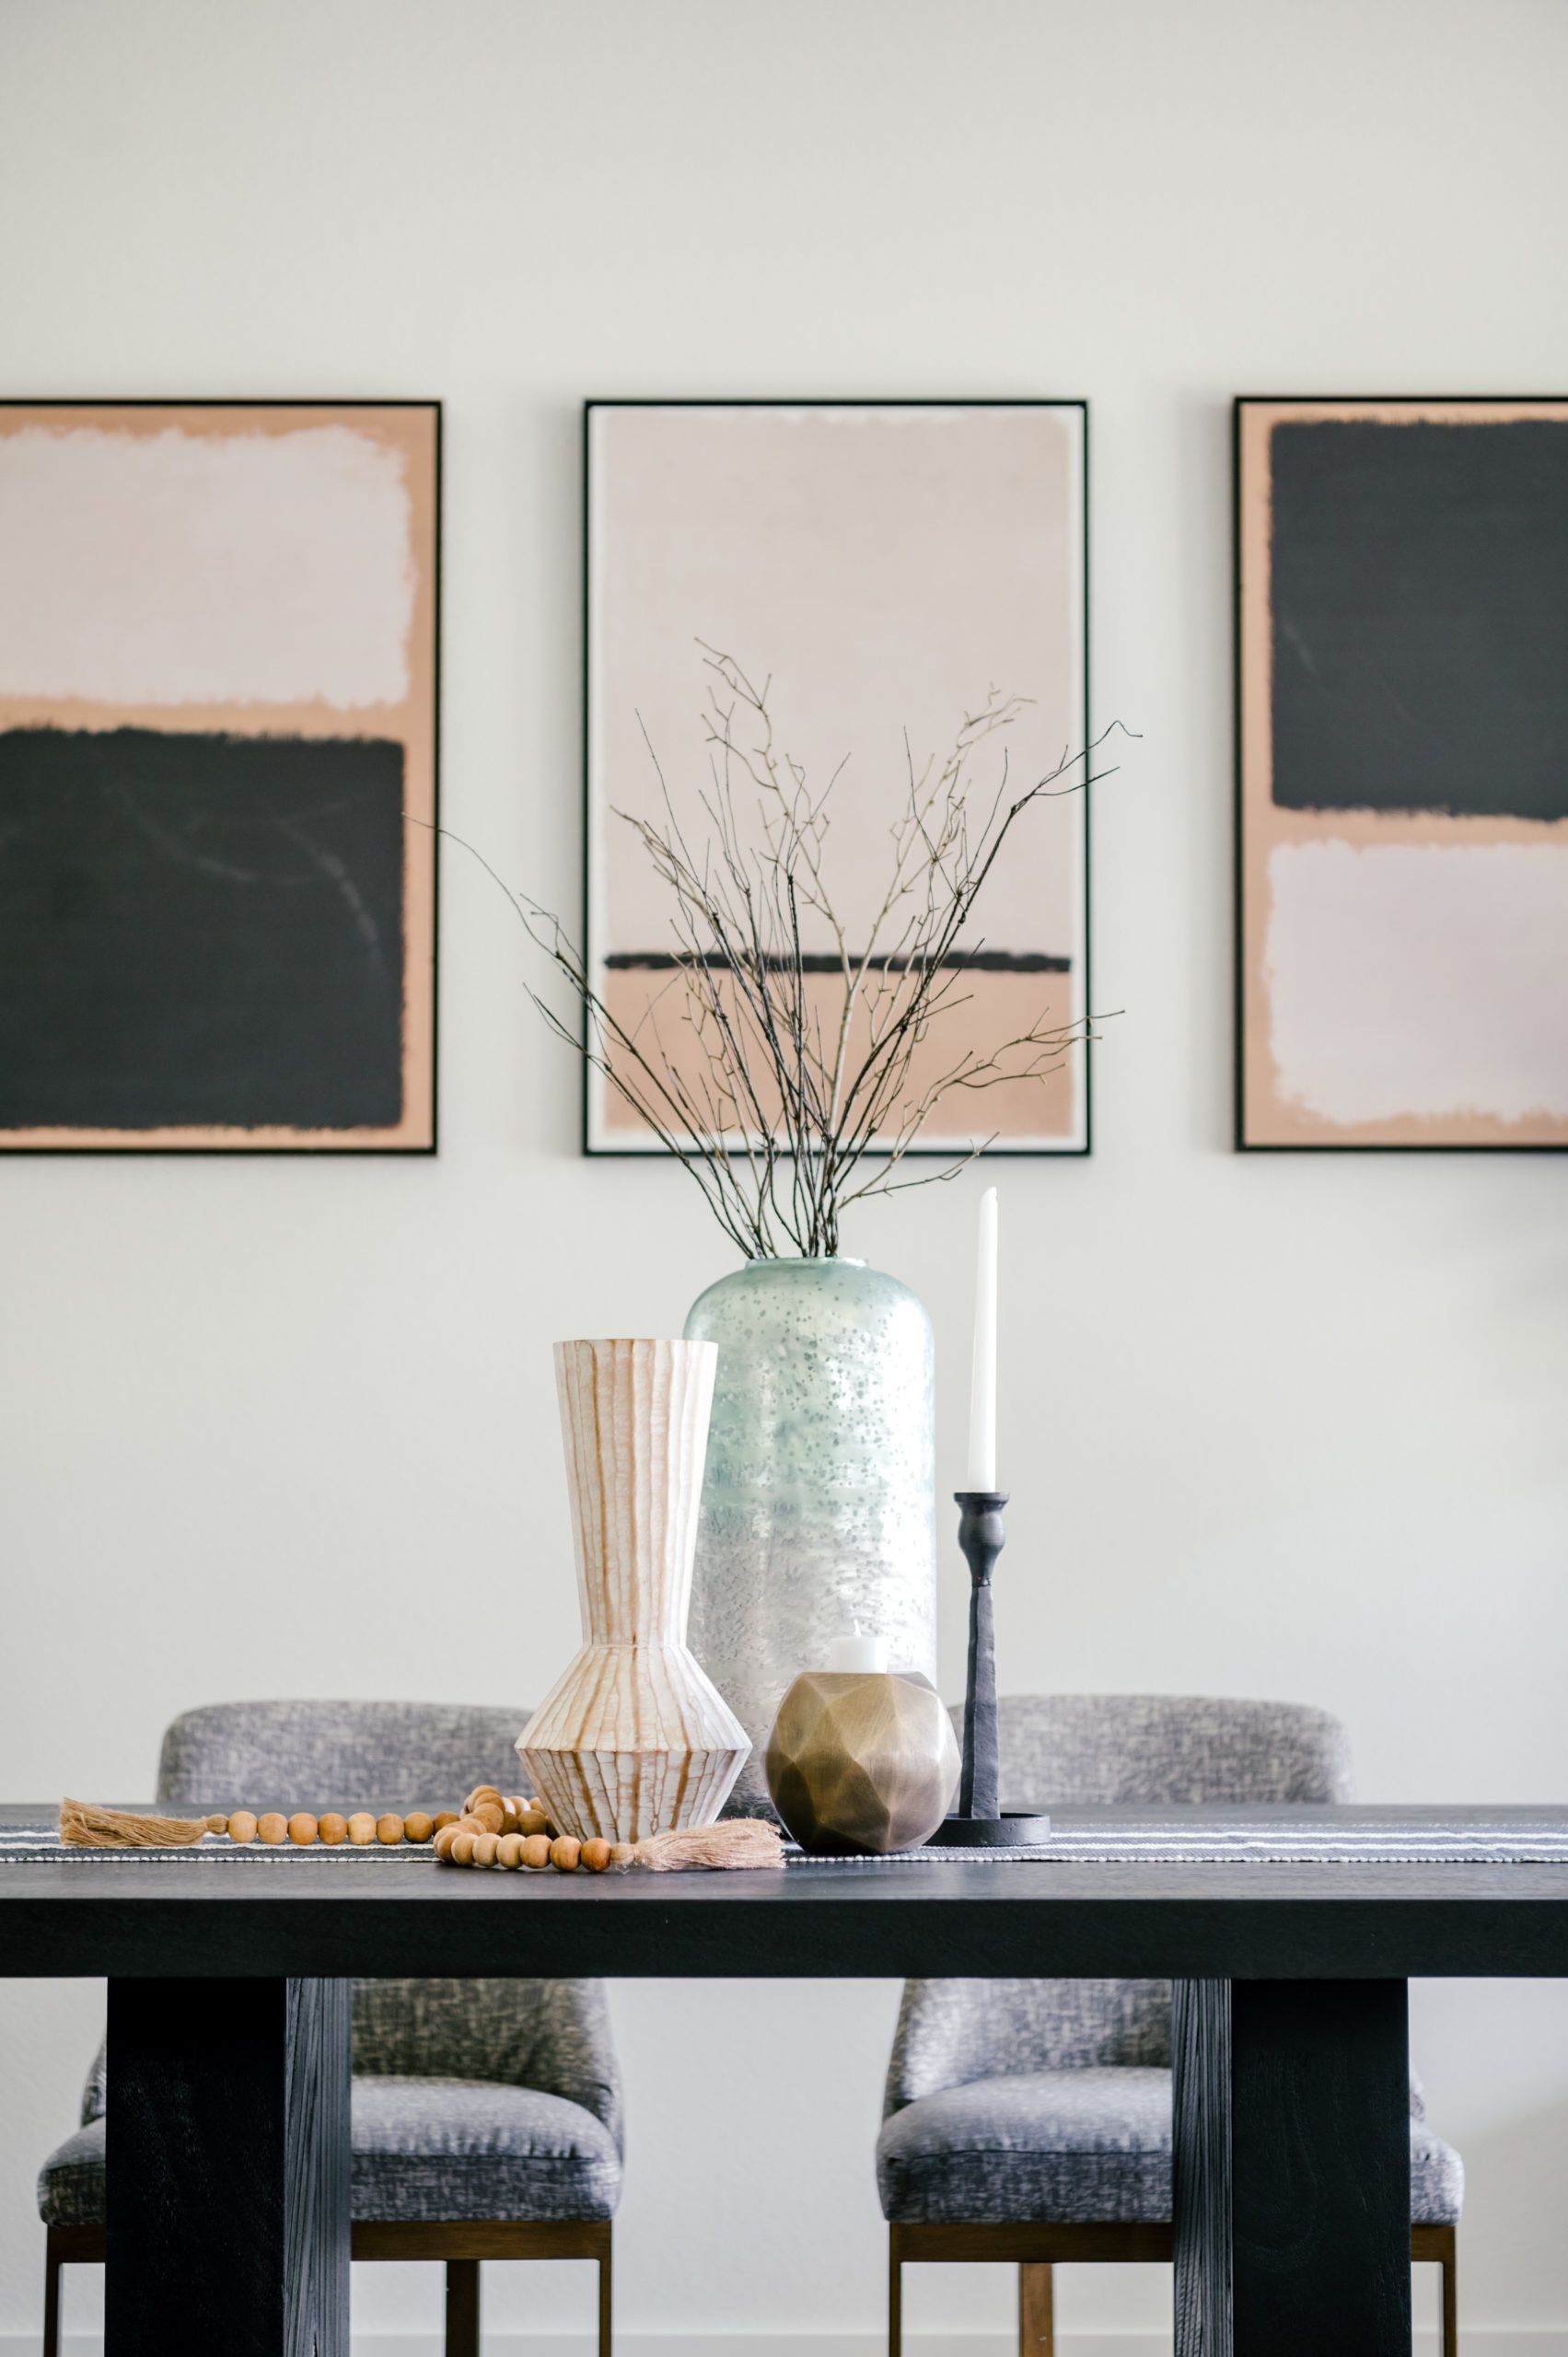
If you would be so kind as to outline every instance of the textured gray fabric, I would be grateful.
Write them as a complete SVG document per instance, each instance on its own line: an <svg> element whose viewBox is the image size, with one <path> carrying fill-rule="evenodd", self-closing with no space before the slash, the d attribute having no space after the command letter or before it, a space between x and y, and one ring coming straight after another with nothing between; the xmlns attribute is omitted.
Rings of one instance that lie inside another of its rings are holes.
<svg viewBox="0 0 1568 2357"><path fill-rule="evenodd" d="M354 2079L353 2092L353 2216L362 2220L397 2221L608 2219L620 2198L621 2158L611 2129L577 2104L534 2089L461 2079L384 2076ZM62 2144L44 2165L37 2185L41 2216L51 2225L102 2224L106 2215L106 2119L101 2114Z"/></svg>
<svg viewBox="0 0 1568 2357"><path fill-rule="evenodd" d="M389 2076L354 2079L353 2104L353 2214L357 2220L604 2220L613 2216L620 2192L621 2161L615 2140L605 2125L579 2105L535 2089L470 2080Z"/></svg>
<svg viewBox="0 0 1568 2357"><path fill-rule="evenodd" d="M621 2087L602 1987L597 1980L355 1980L354 2012L355 2216L417 2219L609 2217L618 2198L621 2141ZM291 1701L217 1705L183 1714L165 1734L157 1789L160 1805L189 1810L246 1806L409 1808L455 1804L480 1780L511 1790L522 1780L512 1743L530 1713L460 1705ZM39 2181L41 2211L53 2223L102 2218L106 2094L105 2049L101 2045L83 2096L82 2131L50 2158Z"/></svg>
<svg viewBox="0 0 1568 2357"><path fill-rule="evenodd" d="M1170 1991L1168 1982L1056 1980L933 1980L907 1981L886 2085L883 2117L945 2089L1010 2075L1109 2066L1168 2067L1170 2061Z"/></svg>
<svg viewBox="0 0 1568 2357"><path fill-rule="evenodd" d="M106 2215L106 2121L101 2115L77 2131L52 2154L41 2170L37 2186L40 2217L49 2225L103 2224Z"/></svg>
<svg viewBox="0 0 1568 2357"><path fill-rule="evenodd" d="M520 1789L523 1770L512 1746L531 1714L525 1710L436 1703L283 1700L215 1705L189 1712L170 1724L163 1738L156 1794L160 1806L189 1811L282 1810L399 1812L455 1807L477 1782L494 1782L505 1793Z"/></svg>
<svg viewBox="0 0 1568 2357"><path fill-rule="evenodd" d="M1412 2117L1411 2134L1411 2223L1458 2223L1462 2212L1465 2185L1463 2164L1458 2152L1440 2140L1418 2119Z"/></svg>
<svg viewBox="0 0 1568 2357"><path fill-rule="evenodd" d="M80 2114L80 2124L85 2126L104 2117L107 2105L107 2038L100 2044L85 2087Z"/></svg>
<svg viewBox="0 0 1568 2357"><path fill-rule="evenodd" d="M1225 1698L1131 1695L1004 1696L998 1705L1001 1798L1005 1809L1245 1804L1345 1803L1352 1798L1347 1737L1340 1721L1309 1706ZM961 1741L962 1707L953 1705L953 1717Z"/></svg>
<svg viewBox="0 0 1568 2357"><path fill-rule="evenodd" d="M887 2080L877 2168L885 2213L895 2222L1135 2220L1169 2217L1170 1986L1167 1980L918 1980L906 1982ZM1002 1799L1009 1808L1345 1803L1351 1795L1344 1729L1330 1714L1302 1706L1224 1699L1146 1696L1003 1697L998 1708ZM1464 2185L1459 2156L1427 2131L1421 2084L1411 2073L1411 2217L1423 2223L1457 2220Z"/></svg>
<svg viewBox="0 0 1568 2357"><path fill-rule="evenodd" d="M1168 2071L1142 2068L1078 2068L1016 2074L948 2088L908 2104L886 2121L878 2141L876 2169L884 2214L895 2223L1167 2222L1171 2216L1171 2084ZM1410 2126L1411 2223L1456 2223L1462 2208L1463 2172L1458 2154L1413 2118Z"/></svg>
<svg viewBox="0 0 1568 2357"><path fill-rule="evenodd" d="M1347 1743L1342 1724L1324 1712L1295 1704L1202 1697L1064 1695L1003 1697L998 1705L1001 1794L1005 1807L1343 1802L1350 1796ZM911 1981L906 1984L886 2086L884 2115L939 2089L1000 2074L1109 2065L1169 2065L1168 1981Z"/></svg>
<svg viewBox="0 0 1568 2357"><path fill-rule="evenodd" d="M1171 2208L1171 2099L1168 2070L1079 2068L1026 2073L950 2087L906 2106L885 2123L877 2150L877 2184L885 2214L893 2223L1002 2223L1023 2220L1130 2222L1169 2219Z"/></svg>
<svg viewBox="0 0 1568 2357"><path fill-rule="evenodd" d="M586 2111L605 2129L616 2154L621 2151L621 2103L620 2084L602 1984L587 1980L454 1979L431 1980L366 1980L354 1982L354 2059L356 2089L377 2076L446 2082L477 2081L536 2090Z"/></svg>

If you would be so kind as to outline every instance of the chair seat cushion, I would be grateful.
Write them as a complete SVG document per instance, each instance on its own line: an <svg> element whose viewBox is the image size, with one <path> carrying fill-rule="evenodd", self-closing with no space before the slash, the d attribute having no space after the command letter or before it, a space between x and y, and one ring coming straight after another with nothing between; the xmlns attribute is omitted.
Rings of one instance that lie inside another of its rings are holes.
<svg viewBox="0 0 1568 2357"><path fill-rule="evenodd" d="M985 2079L928 2095L895 2112L884 2124L877 2150L877 2181L885 2216L896 2223L1165 2223L1171 2217L1171 2078L1167 2070L1118 2066L1040 2072ZM1463 2204L1463 2172L1458 2154L1417 2120L1411 2122L1411 2223L1454 2223Z"/></svg>
<svg viewBox="0 0 1568 2357"><path fill-rule="evenodd" d="M38 2178L39 2212L46 2224L52 2226L102 2225L106 2216L106 2120L100 2116L68 2138L45 2162Z"/></svg>
<svg viewBox="0 0 1568 2357"><path fill-rule="evenodd" d="M563 2098L525 2088L477 2081L361 2076L353 2084L353 2215L357 2221L609 2220L618 2202L621 2165L611 2134L592 2113ZM106 2213L106 2119L100 2117L65 2141L45 2162L37 2185L41 2216L50 2225L103 2224Z"/></svg>
<svg viewBox="0 0 1568 2357"><path fill-rule="evenodd" d="M1465 2184L1462 2159L1457 2151L1432 2133L1423 2121L1412 2119L1411 2131L1411 2194L1412 2224L1457 2224L1462 2212Z"/></svg>
<svg viewBox="0 0 1568 2357"><path fill-rule="evenodd" d="M1115 2066L1044 2072L985 2079L926 2096L893 2114L882 2129L877 2154L878 2186L886 2216L894 2223L1159 2222L1171 2215L1171 2094L1168 2070Z"/></svg>
<svg viewBox="0 0 1568 2357"><path fill-rule="evenodd" d="M565 2098L528 2088L479 2081L422 2077L355 2076L353 2087L353 2215L357 2221L601 2220L612 2217L619 2198L621 2165L613 2137L592 2113Z"/></svg>

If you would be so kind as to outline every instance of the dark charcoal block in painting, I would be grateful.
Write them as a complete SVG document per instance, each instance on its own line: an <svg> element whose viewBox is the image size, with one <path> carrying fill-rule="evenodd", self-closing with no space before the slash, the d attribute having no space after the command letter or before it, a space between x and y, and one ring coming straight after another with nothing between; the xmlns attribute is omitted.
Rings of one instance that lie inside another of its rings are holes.
<svg viewBox="0 0 1568 2357"><path fill-rule="evenodd" d="M1273 799L1285 807L1444 812L1556 820L1568 811L1568 420L1524 419L1509 422L1444 424L1321 420L1276 424L1271 435Z"/></svg>
<svg viewBox="0 0 1568 2357"><path fill-rule="evenodd" d="M350 1990L343 1980L117 1980L110 1991L106 2357L166 2357L172 2349L198 2357L348 2357Z"/></svg>
<svg viewBox="0 0 1568 2357"><path fill-rule="evenodd" d="M0 733L0 1128L388 1127L401 1118L403 954L402 747L384 740L236 737L124 729L96 733L25 728Z"/></svg>

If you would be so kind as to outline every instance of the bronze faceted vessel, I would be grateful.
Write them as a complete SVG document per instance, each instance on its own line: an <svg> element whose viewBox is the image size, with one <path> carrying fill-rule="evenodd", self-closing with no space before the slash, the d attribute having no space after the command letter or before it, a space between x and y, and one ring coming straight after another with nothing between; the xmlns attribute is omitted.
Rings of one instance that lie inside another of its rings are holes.
<svg viewBox="0 0 1568 2357"><path fill-rule="evenodd" d="M768 1739L765 1762L769 1789L779 1816L803 1850L820 1856L877 1855L920 1845L939 1827L953 1798L961 1759L947 1711L930 1682L917 1673L806 1671L797 1677L784 1696Z"/></svg>

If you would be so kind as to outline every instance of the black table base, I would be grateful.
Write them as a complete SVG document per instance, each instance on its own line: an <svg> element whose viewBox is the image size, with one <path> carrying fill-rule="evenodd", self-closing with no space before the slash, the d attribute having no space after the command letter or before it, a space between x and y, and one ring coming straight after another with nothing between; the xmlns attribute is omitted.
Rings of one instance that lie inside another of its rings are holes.
<svg viewBox="0 0 1568 2357"><path fill-rule="evenodd" d="M351 1985L345 1980L114 1980L110 1983L109 2045L109 2142L105 2357L349 2357Z"/></svg>
<svg viewBox="0 0 1568 2357"><path fill-rule="evenodd" d="M1399 1980L1178 1981L1173 2010L1174 2124L1173 2174L1177 2357L1408 2357L1411 2345L1410 2280L1410 2121L1406 1984Z"/></svg>

